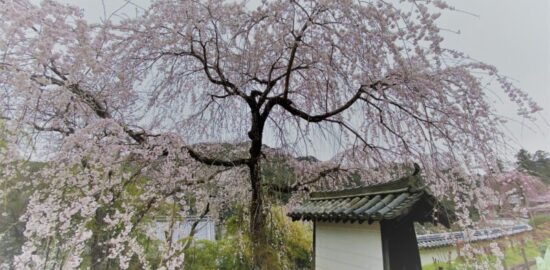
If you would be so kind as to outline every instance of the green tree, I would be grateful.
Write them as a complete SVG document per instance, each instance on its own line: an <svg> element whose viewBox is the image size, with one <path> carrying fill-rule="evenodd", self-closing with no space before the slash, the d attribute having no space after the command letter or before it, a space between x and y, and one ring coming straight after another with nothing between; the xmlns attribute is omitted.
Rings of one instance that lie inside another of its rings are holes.
<svg viewBox="0 0 550 270"><path fill-rule="evenodd" d="M4 193L2 199L0 210L0 269L4 269L3 267L11 264L15 255L19 254L22 246L25 241L24 230L25 232L25 222L20 219L26 210L29 198L33 192L33 188L31 184L29 175L38 173L45 164L38 162L23 162L15 166L18 170L15 177L5 177L5 166L0 166L0 178L4 178L0 182L1 188L0 192ZM5 147L4 141L0 140L0 149Z"/></svg>
<svg viewBox="0 0 550 270"><path fill-rule="evenodd" d="M550 154L544 151L540 150L537 151L533 154L529 153L526 149L521 149L516 155L516 163L519 168L524 171L534 176L538 177L547 184L550 184Z"/></svg>
<svg viewBox="0 0 550 270"><path fill-rule="evenodd" d="M247 232L243 230L243 225L249 222L244 214L244 207L236 207L231 216L227 218L224 226L225 230L219 240L215 241L198 241L186 251L185 269L199 270L218 269L222 270L237 269L252 269L252 247L250 239ZM285 211L280 207L272 207L268 215L268 236L271 244L264 254L266 260L272 265L272 269L310 269L312 258L312 236L310 223L294 222L285 216Z"/></svg>

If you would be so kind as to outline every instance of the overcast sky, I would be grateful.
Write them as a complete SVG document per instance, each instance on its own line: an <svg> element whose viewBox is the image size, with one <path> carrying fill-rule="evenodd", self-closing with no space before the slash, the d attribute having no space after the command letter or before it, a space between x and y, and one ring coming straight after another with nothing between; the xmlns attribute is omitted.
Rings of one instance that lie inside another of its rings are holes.
<svg viewBox="0 0 550 270"><path fill-rule="evenodd" d="M495 107L498 113L510 119L506 127L511 139L511 143L516 149L524 148L532 152L539 150L550 152L550 7L550 1L544 0L450 0L450 4L455 6L458 12L447 12L442 15L439 22L441 27L448 30L443 31L446 46L464 52L473 58L496 66L502 74L512 78L515 84L532 96L544 109L537 117L540 118L535 122L526 121L516 115L516 106L508 102L505 94L495 98ZM103 4L108 12L118 9L125 1L119 0L62 0L80 6L85 10L87 18L94 20L104 16L103 11ZM327 149L319 149L313 153L322 159L328 159L333 154L333 150ZM146 7L149 1L145 0L134 0L133 3ZM124 9L130 13L133 9ZM495 92L502 92L495 87Z"/></svg>
<svg viewBox="0 0 550 270"><path fill-rule="evenodd" d="M502 101L494 103L498 113L511 118L507 126L516 147L522 147L531 151L544 150L550 153L550 5L548 0L457 0L449 2L459 9L476 15L471 15L461 12L444 13L440 20L440 27L455 31L461 30L459 35L451 32L444 32L445 44L449 47L465 52L473 58L496 66L502 74L508 76L514 80L515 84L532 96L544 109L538 116L539 120L534 123L530 123L519 118L516 113L515 108L503 94Z"/></svg>

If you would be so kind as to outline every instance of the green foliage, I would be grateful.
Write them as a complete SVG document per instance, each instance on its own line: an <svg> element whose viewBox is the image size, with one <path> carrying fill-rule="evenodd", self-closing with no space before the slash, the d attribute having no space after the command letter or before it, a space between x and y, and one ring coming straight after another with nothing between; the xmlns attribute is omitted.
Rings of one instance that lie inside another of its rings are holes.
<svg viewBox="0 0 550 270"><path fill-rule="evenodd" d="M533 241L526 241L525 245L522 248L520 245L514 245L514 247L503 250L505 257L506 265L511 266L515 266L525 263L521 252L521 247L525 252L527 257L530 261L534 258L540 255L538 248Z"/></svg>
<svg viewBox="0 0 550 270"><path fill-rule="evenodd" d="M25 223L19 220L26 210L29 198L33 191L30 181L29 175L36 173L45 166L43 163L35 162L23 162L17 166L19 169L17 175L11 179L3 179L2 192L8 191L3 196L0 211L0 263L4 262L9 264L15 255L19 254L22 246L25 241L23 233L25 229ZM0 167L0 177L4 177L2 170L4 169Z"/></svg>
<svg viewBox="0 0 550 270"><path fill-rule="evenodd" d="M25 224L19 221L19 217L24 213L27 203L28 193L24 191L20 192L11 192L5 195L3 204L2 206L0 222L0 261L7 262L11 262L14 256L19 253L25 240L23 233L25 229Z"/></svg>
<svg viewBox="0 0 550 270"><path fill-rule="evenodd" d="M215 241L197 241L185 252L185 269L198 270L218 269L222 270L229 269L251 269L251 246L245 231L242 230L246 225L242 208L235 208L235 210L225 223L225 231L220 239Z"/></svg>
<svg viewBox="0 0 550 270"><path fill-rule="evenodd" d="M240 247L240 240L236 237L228 237L217 241L198 241L191 247L187 250L185 260L185 269L196 270L203 270L213 269L228 270L230 269L241 270L251 269L251 254L243 251Z"/></svg>
<svg viewBox="0 0 550 270"><path fill-rule="evenodd" d="M296 183L296 176L293 171L291 167L286 163L284 157L277 158L273 158L266 162L262 163L262 178L265 183L270 183L274 186L281 187L290 186ZM282 202L283 204L287 202L290 197L290 194L284 193L272 192L271 197L276 200Z"/></svg>
<svg viewBox="0 0 550 270"><path fill-rule="evenodd" d="M244 218L242 209L238 208L225 224L225 231L220 239L216 241L196 241L186 252L185 269L251 269L252 254L250 241L246 232L247 222ZM270 246L269 249L264 251L266 257L273 269L309 269L311 266L311 256L312 238L311 225L300 222L292 222L285 214L281 207L273 207L270 213L270 220L268 234Z"/></svg>
<svg viewBox="0 0 550 270"><path fill-rule="evenodd" d="M532 154L522 148L516 155L517 163L518 167L530 174L541 178L541 180L547 184L550 184L550 154L540 150Z"/></svg>
<svg viewBox="0 0 550 270"><path fill-rule="evenodd" d="M301 222L292 222L286 215L285 211L279 207L271 209L271 219L272 221L270 230L271 242L274 246L274 249L279 257L279 263L283 268L300 269L309 268L311 260L312 234L312 228L308 224Z"/></svg>
<svg viewBox="0 0 550 270"><path fill-rule="evenodd" d="M534 216L529 220L529 224L532 226L536 226L541 224L550 222L550 215L548 214L539 214Z"/></svg>

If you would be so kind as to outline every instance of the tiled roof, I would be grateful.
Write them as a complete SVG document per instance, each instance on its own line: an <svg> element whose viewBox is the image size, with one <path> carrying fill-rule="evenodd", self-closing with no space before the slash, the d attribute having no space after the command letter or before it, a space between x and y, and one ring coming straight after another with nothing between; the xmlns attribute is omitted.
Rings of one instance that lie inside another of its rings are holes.
<svg viewBox="0 0 550 270"><path fill-rule="evenodd" d="M487 228L470 231L468 237L464 231L419 235L417 236L418 246L421 248L431 248L452 245L458 242L472 242L488 240L500 238L506 236L522 233L533 229L530 225L522 223L511 226L506 226L498 228Z"/></svg>
<svg viewBox="0 0 550 270"><path fill-rule="evenodd" d="M415 166L415 171L412 175L392 181L386 183L343 190L323 192L315 192L310 194L310 198L287 214L294 220L328 221L335 222L368 222L406 218L410 218L414 221L439 223L449 227L451 221L455 216L439 203L423 183L418 166Z"/></svg>

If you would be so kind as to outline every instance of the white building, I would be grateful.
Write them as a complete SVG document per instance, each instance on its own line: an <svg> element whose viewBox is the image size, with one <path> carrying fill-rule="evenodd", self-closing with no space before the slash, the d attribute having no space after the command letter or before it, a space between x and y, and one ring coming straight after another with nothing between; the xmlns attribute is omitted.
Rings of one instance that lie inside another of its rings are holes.
<svg viewBox="0 0 550 270"><path fill-rule="evenodd" d="M200 220L195 217L190 217L183 220L177 220L174 222L172 236L172 241L176 241L189 236L191 229L192 225L198 220L193 239L198 240L208 240L212 241L215 240L215 223L213 219L206 217ZM157 217L155 224L155 235L158 240L166 241L165 240L170 229L170 225L171 221L169 217Z"/></svg>
<svg viewBox="0 0 550 270"><path fill-rule="evenodd" d="M413 222L429 222L442 224L448 227L455 216L435 200L421 180L419 167L415 166L416 170L412 175L387 183L345 190L324 192L317 192L310 194L310 199L294 209L288 215L295 220L308 220L314 222L314 268L318 270L367 270L421 269L420 257Z"/></svg>

